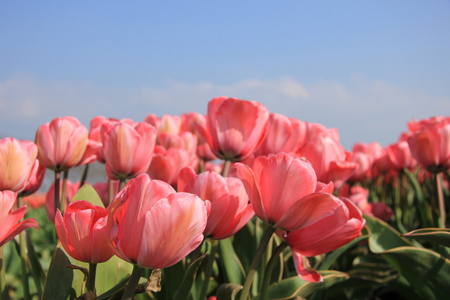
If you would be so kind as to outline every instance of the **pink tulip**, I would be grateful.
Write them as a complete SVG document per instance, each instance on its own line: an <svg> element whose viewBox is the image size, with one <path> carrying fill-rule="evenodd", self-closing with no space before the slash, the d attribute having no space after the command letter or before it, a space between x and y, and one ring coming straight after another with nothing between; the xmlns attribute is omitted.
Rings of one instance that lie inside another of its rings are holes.
<svg viewBox="0 0 450 300"><path fill-rule="evenodd" d="M307 141L305 145L298 150L298 155L308 160L312 165L317 175L318 181L325 182L333 181L335 188L340 188L343 184L355 171L357 167L357 164L347 161L348 155L344 149L336 139L334 135L319 134L315 139Z"/></svg>
<svg viewBox="0 0 450 300"><path fill-rule="evenodd" d="M85 126L83 126L75 117L65 116L67 117L57 118L51 122L40 126L36 132L35 141L38 147L38 158L41 164L47 168L57 171L63 171L71 168L79 164L86 150L88 139L88 132Z"/></svg>
<svg viewBox="0 0 450 300"><path fill-rule="evenodd" d="M19 195L22 196L27 196L32 194L39 190L43 182L45 175L46 168L40 164L38 159L36 159L33 167L23 189L20 193Z"/></svg>
<svg viewBox="0 0 450 300"><path fill-rule="evenodd" d="M272 154L276 154L280 152L295 152L304 144L307 132L307 123L293 118L288 118L280 114L272 113L269 118L268 127L268 132L260 147L256 150L255 154L256 156Z"/></svg>
<svg viewBox="0 0 450 300"><path fill-rule="evenodd" d="M92 186L95 190L99 196L105 208L109 206L109 192L110 194L109 187L109 183L107 182L99 182L92 185ZM112 183L112 192L115 196L118 192L119 188L119 181L115 180Z"/></svg>
<svg viewBox="0 0 450 300"><path fill-rule="evenodd" d="M206 227L209 202L204 202L196 195L185 193L176 193L174 189L166 183L158 180L151 180L147 174L142 174L130 180L124 189L118 193L116 197L109 207L108 226L110 241L116 255L122 259L142 267L155 269L168 267L177 263L199 246L203 239L203 233Z"/></svg>
<svg viewBox="0 0 450 300"><path fill-rule="evenodd" d="M23 221L19 222L22 219L26 212L26 206L22 206L14 211L10 211L14 205L16 200L17 194L11 191L7 190L2 192L0 190L0 247L6 243L11 240L17 235L24 230L30 227L38 228L38 223L33 219L27 219Z"/></svg>
<svg viewBox="0 0 450 300"><path fill-rule="evenodd" d="M178 180L179 173L181 169L188 166L197 169L198 165L198 157L194 154L190 153L185 150L177 148L170 148L166 150L160 146L156 146L152 160L147 172L152 179L156 179L164 181L176 188Z"/></svg>
<svg viewBox="0 0 450 300"><path fill-rule="evenodd" d="M392 167L397 171L401 170L405 168L409 169L413 169L417 164L417 162L412 155L410 148L406 140L401 139L396 143L387 146L386 149Z"/></svg>
<svg viewBox="0 0 450 300"><path fill-rule="evenodd" d="M372 216L372 206L368 201L369 194L369 190L366 189L360 186L354 186L350 187L350 186L346 184L346 185L342 186L338 194L340 198L344 197L347 198L355 204L361 211L364 214Z"/></svg>
<svg viewBox="0 0 450 300"><path fill-rule="evenodd" d="M117 123L104 123L101 130L102 134L103 152L105 160L107 174L109 178L113 180L130 178L146 172L148 169L151 161L156 140L156 129L150 124L141 122L137 123L133 126L123 122Z"/></svg>
<svg viewBox="0 0 450 300"><path fill-rule="evenodd" d="M113 253L108 244L107 220L108 216L108 211L104 208L92 205L89 201L76 201L69 204L63 218L60 211L58 210L55 217L55 223L56 231L63 247L70 256L82 262L99 263L107 261L112 257Z"/></svg>
<svg viewBox="0 0 450 300"><path fill-rule="evenodd" d="M207 123L205 128L199 126L199 130L204 138L209 144L213 152L217 157L225 160L236 161L244 160L256 151L266 136L269 114L267 110L262 104L234 98L218 97L211 100L208 104L207 119Z"/></svg>
<svg viewBox="0 0 450 300"><path fill-rule="evenodd" d="M32 174L36 162L37 152L37 145L30 141L19 141L13 138L5 138L0 140L0 164L2 167L0 174L0 190L10 190L19 193L25 188L28 180Z"/></svg>
<svg viewBox="0 0 450 300"><path fill-rule="evenodd" d="M177 135L165 133L159 134L158 139L159 145L163 146L165 149L174 148L178 148L186 150L190 153L195 154L197 149L198 140L196 136L189 132L184 132Z"/></svg>
<svg viewBox="0 0 450 300"><path fill-rule="evenodd" d="M450 119L444 119L439 122L430 123L424 126L409 137L407 140L413 156L421 166L431 172L439 173L450 169Z"/></svg>
<svg viewBox="0 0 450 300"><path fill-rule="evenodd" d="M394 215L394 211L387 205L384 203L381 202L371 203L372 207L372 214L376 217L384 221L389 221L392 217Z"/></svg>
<svg viewBox="0 0 450 300"><path fill-rule="evenodd" d="M203 200L209 200L211 204L211 211L208 217L208 222L204 234L207 237L211 237L214 239L224 239L234 234L239 230L255 215L252 206L248 203L249 199L243 184L239 179L229 177L224 179L219 173L210 172L206 172L196 175L192 168L186 167L181 170L178 181L178 191L196 194Z"/></svg>
<svg viewBox="0 0 450 300"><path fill-rule="evenodd" d="M46 207L47 215L49 219L54 224L55 216L55 183L53 183L47 192L46 197ZM79 182L75 183L71 183L68 179L66 182L65 201L65 207L69 204L76 193L78 191L80 184ZM60 200L61 202L62 194L61 196L63 182L60 182Z"/></svg>
<svg viewBox="0 0 450 300"><path fill-rule="evenodd" d="M340 201L321 192L316 192L317 186L317 179L314 170L309 162L294 157L285 153L279 153L279 154L267 157L263 156L257 157L254 162L252 169L245 165L237 162L232 170L232 176L240 178L243 182L247 190L256 215L266 223L271 225L275 228L288 231L296 230L300 228L308 226L332 214L340 206Z"/></svg>
<svg viewBox="0 0 450 300"><path fill-rule="evenodd" d="M345 198L339 199L330 194L324 194L323 197L332 198L340 204L333 213L301 229L282 234L282 236L290 246L293 256L295 266L298 274L302 279L312 282L318 282L322 281L322 276L311 268L308 261L304 256L309 257L323 254L334 250L348 243L358 236L365 225L365 221L362 217L361 213L353 203Z"/></svg>
<svg viewBox="0 0 450 300"><path fill-rule="evenodd" d="M154 115L155 114L150 114L145 117L145 122L150 124L156 128L158 133L165 133L178 135L180 132L181 123L181 119L179 116L165 115L164 115L160 118Z"/></svg>

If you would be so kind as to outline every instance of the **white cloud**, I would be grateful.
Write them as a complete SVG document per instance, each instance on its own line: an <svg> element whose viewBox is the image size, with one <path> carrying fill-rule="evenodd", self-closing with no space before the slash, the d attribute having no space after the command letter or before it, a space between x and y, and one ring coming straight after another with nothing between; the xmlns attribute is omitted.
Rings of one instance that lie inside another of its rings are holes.
<svg viewBox="0 0 450 300"><path fill-rule="evenodd" d="M402 131L406 130L406 122L414 118L419 119L437 115L450 115L450 98L434 98L427 93L397 86L378 80L372 80L359 76L352 77L346 82L320 80L308 85L289 77L278 78L271 80L249 79L229 84L217 84L210 82L202 82L191 84L174 80L167 81L163 86L121 87L97 86L91 83L62 81L49 82L21 74L0 83L0 132L32 139L38 126L58 116L71 115L79 118L82 123L89 127L89 120L98 115L120 118L131 118L140 122L147 114L179 114L191 111L206 113L207 104L210 99L222 95L261 102L272 112L277 112L306 121L321 123L328 127L338 127L342 143L349 149L354 142L364 142L377 141L383 144L394 142Z"/></svg>

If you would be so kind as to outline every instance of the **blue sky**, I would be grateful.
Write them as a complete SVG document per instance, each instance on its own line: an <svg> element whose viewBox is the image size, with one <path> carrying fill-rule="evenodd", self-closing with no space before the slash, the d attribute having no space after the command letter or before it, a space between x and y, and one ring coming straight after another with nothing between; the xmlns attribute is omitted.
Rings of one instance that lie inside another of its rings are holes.
<svg viewBox="0 0 450 300"><path fill-rule="evenodd" d="M73 115L88 127L90 119L98 115L142 121L147 114L179 114L191 111L206 113L207 102L214 97L223 95L262 102L270 111L339 129L342 144L349 150L355 142L380 142L383 146L395 142L408 121L438 115L450 115L450 1L126 1L0 1L0 135L32 140L38 126L58 116Z"/></svg>

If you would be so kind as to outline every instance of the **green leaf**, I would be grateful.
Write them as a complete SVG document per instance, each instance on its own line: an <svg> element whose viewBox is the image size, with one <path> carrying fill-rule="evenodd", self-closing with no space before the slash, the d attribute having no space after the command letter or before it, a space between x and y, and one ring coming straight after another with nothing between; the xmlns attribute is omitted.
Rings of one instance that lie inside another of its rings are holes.
<svg viewBox="0 0 450 300"><path fill-rule="evenodd" d="M188 299L190 292L192 286L195 280L198 268L206 256L206 253L199 258L193 262L191 264L186 271L186 272L180 285L176 293L174 298L175 300L179 300Z"/></svg>
<svg viewBox="0 0 450 300"><path fill-rule="evenodd" d="M26 235L26 240L28 255L30 263L31 268L30 269L31 273L37 289L39 296L42 296L42 288L44 285L46 276L38 257L35 251L32 241L28 232L27 230Z"/></svg>
<svg viewBox="0 0 450 300"><path fill-rule="evenodd" d="M234 250L233 245L230 238L219 240L219 257L221 258L218 263L222 264L222 269L225 273L226 277L226 282L239 284L239 283L243 282L244 272L242 265L239 260Z"/></svg>
<svg viewBox="0 0 450 300"><path fill-rule="evenodd" d="M97 273L95 287L98 295L104 293L113 288L120 283L132 273L133 265L121 259L116 256L114 256L106 262L97 264ZM74 264L78 265L78 261L73 260Z"/></svg>
<svg viewBox="0 0 450 300"><path fill-rule="evenodd" d="M73 198L72 201L84 200L89 202L96 206L104 207L103 203L100 198L98 194L92 186L86 183L76 192L76 193Z"/></svg>
<svg viewBox="0 0 450 300"><path fill-rule="evenodd" d="M220 285L217 291L216 298L218 300L234 300L237 294L241 289L242 291L243 286L233 283L228 283Z"/></svg>
<svg viewBox="0 0 450 300"><path fill-rule="evenodd" d="M302 279L298 276L294 276L283 280L277 283L270 286L268 293L268 298L274 300L290 299L294 299L300 297L306 298L313 293L321 290L329 288L335 284L339 283L348 279L350 277L346 274L341 272L335 271L319 271L323 278L323 282L315 283L308 282Z"/></svg>
<svg viewBox="0 0 450 300"><path fill-rule="evenodd" d="M369 246L372 252L377 253L383 252L383 251L397 247L412 246L412 244L406 239L400 236L400 233L381 220L375 217L365 216L366 224L370 231Z"/></svg>
<svg viewBox="0 0 450 300"><path fill-rule="evenodd" d="M432 228L424 228L422 229L418 229L402 235L404 237L416 239L420 240L424 240L430 242L439 244L448 247L450 247L450 229Z"/></svg>

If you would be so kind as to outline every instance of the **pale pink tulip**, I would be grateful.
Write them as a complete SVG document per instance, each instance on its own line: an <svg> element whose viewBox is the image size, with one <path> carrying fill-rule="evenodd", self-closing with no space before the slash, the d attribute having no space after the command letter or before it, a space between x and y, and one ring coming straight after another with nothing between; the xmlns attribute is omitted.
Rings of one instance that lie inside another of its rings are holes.
<svg viewBox="0 0 450 300"><path fill-rule="evenodd" d="M36 144L30 141L19 141L13 138L5 138L0 140L0 163L1 167L0 178L0 191L9 190L19 193L24 189L31 175L36 163L37 152L38 150Z"/></svg>
<svg viewBox="0 0 450 300"><path fill-rule="evenodd" d="M101 129L103 148L103 153L105 160L107 174L110 179L114 180L118 179L123 180L133 177L146 172L148 170L152 157L157 135L156 129L148 123L140 122L132 126L127 123L120 122L118 123L107 123L103 124Z"/></svg>
<svg viewBox="0 0 450 300"><path fill-rule="evenodd" d="M38 159L36 159L33 167L23 189L19 194L21 196L27 196L32 194L39 190L43 182L45 176L46 168L40 164Z"/></svg>
<svg viewBox="0 0 450 300"><path fill-rule="evenodd" d="M180 116L164 115L160 118L154 115L155 114L150 114L145 117L145 121L153 126L157 129L158 134L163 133L173 134L178 135L181 131L181 126L182 124Z"/></svg>
<svg viewBox="0 0 450 300"><path fill-rule="evenodd" d="M316 192L317 188L317 179L314 170L309 162L294 157L285 153L281 153L269 157L263 156L257 157L254 162L252 169L245 165L237 162L232 169L231 175L239 178L243 181L248 193L256 215L266 223L277 229L289 231L295 230L310 225L327 216L333 214L340 204L335 198L326 196L327 194L320 192Z"/></svg>
<svg viewBox="0 0 450 300"><path fill-rule="evenodd" d="M207 119L207 123L205 128L199 126L199 130L204 138L210 146L213 152L217 157L225 160L236 161L244 160L256 151L266 136L269 114L268 110L260 103L253 101L240 100L235 98L218 97L211 100L208 104Z"/></svg>
<svg viewBox="0 0 450 300"><path fill-rule="evenodd" d="M195 194L203 200L209 200L211 204L211 211L208 217L208 222L204 234L206 237L210 237L214 239L224 239L234 234L239 230L254 216L254 212L243 184L239 179L230 177L226 178L217 173L211 172L205 172L197 175L192 168L186 167L181 170L178 181L178 191Z"/></svg>
<svg viewBox="0 0 450 300"><path fill-rule="evenodd" d="M139 266L154 269L165 268L177 263L199 246L203 239L203 233L206 227L209 202L204 202L196 195L185 193L176 193L174 189L166 183L158 180L151 180L147 174L142 174L130 180L124 189L118 193L116 197L109 207L108 228L111 246L116 255L122 259Z"/></svg>
<svg viewBox="0 0 450 300"><path fill-rule="evenodd" d="M40 126L36 132L35 141L38 147L38 158L41 164L47 168L57 171L63 171L71 168L79 164L86 150L88 139L88 130L76 118L69 116L57 118L51 122Z"/></svg>
<svg viewBox="0 0 450 300"><path fill-rule="evenodd" d="M108 212L105 208L93 205L87 201L76 201L69 204L63 218L60 211L58 210L55 217L55 225L58 236L65 251L72 257L82 262L99 263L105 262L111 258L113 254L112 249L109 247L108 240L107 224Z"/></svg>
<svg viewBox="0 0 450 300"><path fill-rule="evenodd" d="M411 152L413 156L421 166L431 172L437 173L448 170L450 169L450 119L444 119L439 122L431 122L418 130L407 139Z"/></svg>
<svg viewBox="0 0 450 300"><path fill-rule="evenodd" d="M312 282L318 282L322 281L322 276L311 268L308 261L304 256L311 257L332 251L348 243L357 237L365 225L365 221L362 217L361 213L353 203L345 198L339 199L330 194L324 194L323 197L327 197L335 199L339 204L335 211L331 214L301 229L284 233L279 233L286 241L290 246L293 256L295 267L299 276L303 279Z"/></svg>
<svg viewBox="0 0 450 300"><path fill-rule="evenodd" d="M260 147L256 151L255 156L274 154L281 152L296 152L305 142L307 131L308 123L293 118L289 118L277 113L272 113L269 118L268 127L268 132Z"/></svg>
<svg viewBox="0 0 450 300"><path fill-rule="evenodd" d="M24 230L30 227L38 229L38 223L33 219L27 219L23 221L19 222L24 216L26 212L26 206L23 206L13 211L11 211L16 201L17 194L11 191L7 190L5 191L0 191L0 247L6 243L11 240L17 235Z"/></svg>

